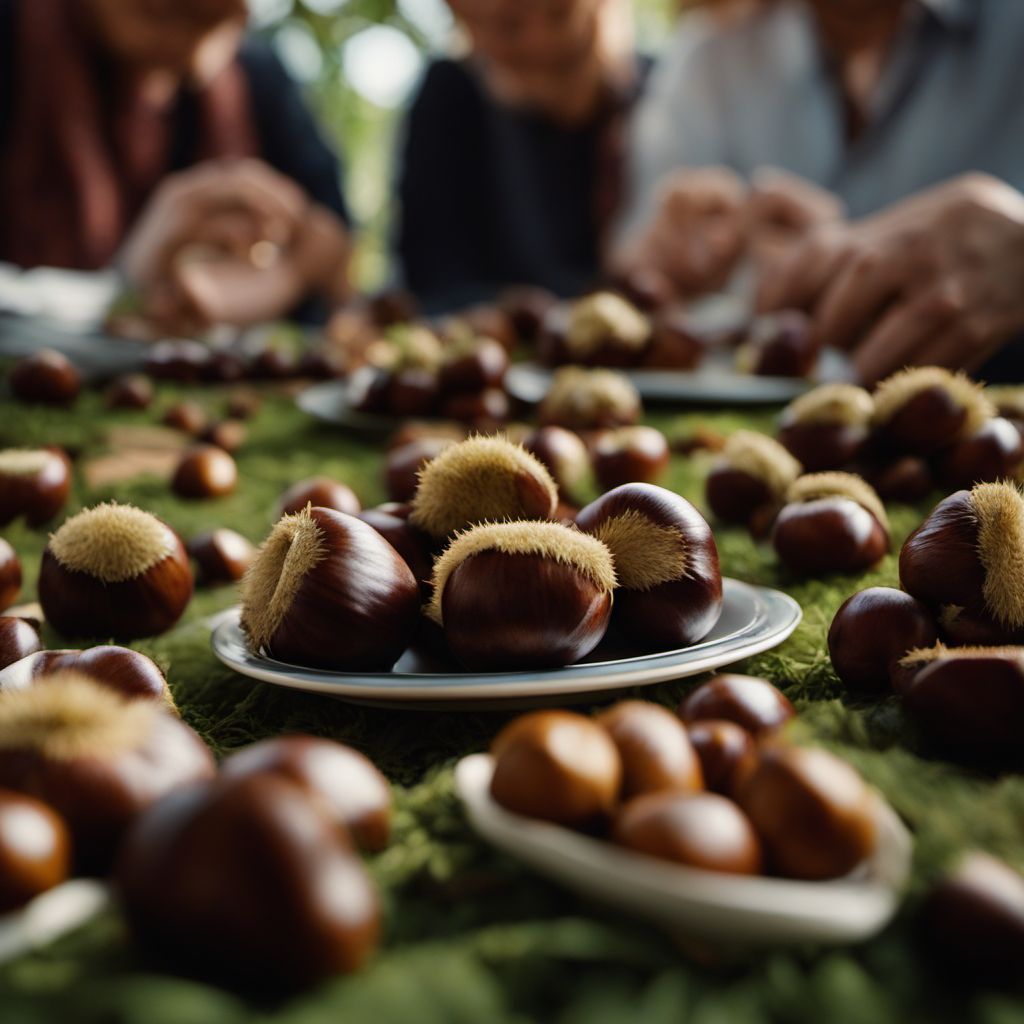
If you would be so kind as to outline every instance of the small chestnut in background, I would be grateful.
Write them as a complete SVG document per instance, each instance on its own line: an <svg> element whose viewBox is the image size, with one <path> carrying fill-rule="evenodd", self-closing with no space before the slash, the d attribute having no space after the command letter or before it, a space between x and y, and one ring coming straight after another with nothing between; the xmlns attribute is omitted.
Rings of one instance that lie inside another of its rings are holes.
<svg viewBox="0 0 1024 1024"><path fill-rule="evenodd" d="M913 649L933 646L939 639L935 618L924 604L903 591L884 587L872 587L854 594L837 611L828 633L828 647L833 666L840 680L847 688L856 692L875 692L888 689L892 684L892 673L900 659Z"/></svg>
<svg viewBox="0 0 1024 1024"><path fill-rule="evenodd" d="M874 405L871 395L864 389L848 383L830 383L818 387L800 396L788 405L781 415L778 439L801 464L807 473L842 469L857 458L868 440Z"/></svg>
<svg viewBox="0 0 1024 1024"><path fill-rule="evenodd" d="M228 396L225 407L226 415L230 418L236 420L248 420L258 413L262 405L262 400L258 394L252 391L244 390L238 390Z"/></svg>
<svg viewBox="0 0 1024 1024"><path fill-rule="evenodd" d="M499 297L499 305L511 322L516 334L521 341L528 342L535 341L541 329L546 313L559 302L555 295L543 288L525 285L518 285L506 289Z"/></svg>
<svg viewBox="0 0 1024 1024"><path fill-rule="evenodd" d="M0 616L0 671L9 666L41 650L42 644L38 631L26 620L10 616ZM0 676L0 689L2 689L2 676Z"/></svg>
<svg viewBox="0 0 1024 1024"><path fill-rule="evenodd" d="M110 502L85 510L66 520L51 537L43 555L38 582L38 596L48 623L66 637L113 637L123 641L162 634L179 620L193 593L193 578L188 558L180 538L168 525L146 511Z"/></svg>
<svg viewBox="0 0 1024 1024"><path fill-rule="evenodd" d="M668 307L660 310L652 318L652 331L649 343L644 353L642 365L646 367L679 370L694 370L700 365L708 351L708 342L706 336L695 329L685 308Z"/></svg>
<svg viewBox="0 0 1024 1024"><path fill-rule="evenodd" d="M235 582L241 579L255 557L256 549L247 539L235 531L225 528L219 528L197 535L188 542L187 551L198 568L197 583L206 586Z"/></svg>
<svg viewBox="0 0 1024 1024"><path fill-rule="evenodd" d="M155 389L150 378L142 374L126 374L118 377L111 381L104 391L104 403L107 408L113 410L144 410L150 406L155 396Z"/></svg>
<svg viewBox="0 0 1024 1024"><path fill-rule="evenodd" d="M883 504L874 491L863 479L852 474L832 472L805 475L794 482L786 492L785 503L775 520L772 530L772 544L781 562L793 572L812 576L835 572L862 572L879 562L889 549L888 522Z"/></svg>
<svg viewBox="0 0 1024 1024"><path fill-rule="evenodd" d="M291 515L302 511L307 505L328 508L354 516L361 511L362 506L356 494L348 485L325 476L316 476L298 482L287 489L278 500L277 516Z"/></svg>
<svg viewBox="0 0 1024 1024"><path fill-rule="evenodd" d="M8 383L14 396L21 401L59 406L69 406L75 402L81 389L81 376L73 364L60 352L44 348L18 360L11 369L8 376Z"/></svg>
<svg viewBox="0 0 1024 1024"><path fill-rule="evenodd" d="M740 372L763 376L802 378L809 376L817 362L820 348L807 315L797 310L784 310L774 314L759 316L752 324L736 355L736 365Z"/></svg>
<svg viewBox="0 0 1024 1024"><path fill-rule="evenodd" d="M756 761L756 745L752 734L737 723L724 719L698 719L688 724L687 730L692 746L699 758L706 788L710 791L733 797L739 784Z"/></svg>
<svg viewBox="0 0 1024 1024"><path fill-rule="evenodd" d="M639 393L628 377L611 370L567 366L556 371L547 392L538 409L540 425L555 425L578 431L596 430L635 424L643 411Z"/></svg>
<svg viewBox="0 0 1024 1024"><path fill-rule="evenodd" d="M205 343L184 339L176 339L157 342L148 348L145 364L145 372L154 379L172 380L184 383L198 383L206 376L211 358L211 350Z"/></svg>
<svg viewBox="0 0 1024 1024"><path fill-rule="evenodd" d="M670 452L667 440L661 431L649 426L637 425L602 432L593 443L592 454L594 472L602 489L606 491L630 482L653 483L663 474L668 465Z"/></svg>
<svg viewBox="0 0 1024 1024"><path fill-rule="evenodd" d="M586 445L576 433L559 426L550 425L541 427L527 435L523 442L523 447L547 467L557 485L561 499L571 501L577 499L586 486L591 476L591 457Z"/></svg>
<svg viewBox="0 0 1024 1024"><path fill-rule="evenodd" d="M607 731L591 719L572 712L553 710L532 712L519 717L504 728L493 741L491 749L495 762L490 791L494 800L509 811L571 827L585 827L604 820L610 815L618 798L622 775L622 764L618 749Z"/></svg>
<svg viewBox="0 0 1024 1024"><path fill-rule="evenodd" d="M239 450L245 443L247 436L247 431L245 425L239 421L228 419L211 424L200 436L200 441L220 448L229 453L233 453Z"/></svg>
<svg viewBox="0 0 1024 1024"><path fill-rule="evenodd" d="M479 392L455 394L442 403L440 412L444 417L463 423L475 431L483 433L493 433L508 421L512 412L511 400L503 388L488 388Z"/></svg>
<svg viewBox="0 0 1024 1024"><path fill-rule="evenodd" d="M1024 458L1024 446L1019 429L1006 418L994 417L985 422L973 432L939 454L937 458L937 474L944 490L951 491L968 488L979 482L994 482L1015 476Z"/></svg>
<svg viewBox="0 0 1024 1024"><path fill-rule="evenodd" d="M179 462L172 479L172 488L177 495L190 499L205 499L225 496L233 492L237 483L238 474L236 462L225 450L214 445L200 444L187 450Z"/></svg>
<svg viewBox="0 0 1024 1024"><path fill-rule="evenodd" d="M910 504L914 504L926 498L937 486L934 473L928 461L918 456L907 455L880 466L871 466L864 471L865 478L874 488L882 500Z"/></svg>
<svg viewBox="0 0 1024 1024"><path fill-rule="evenodd" d="M439 383L442 394L448 397L459 394L477 394L489 388L500 388L509 364L508 354L504 346L493 338L465 335L452 341L445 351L439 373Z"/></svg>
<svg viewBox="0 0 1024 1024"><path fill-rule="evenodd" d="M34 527L50 521L64 506L70 493L72 475L71 464L64 451L54 448L35 449L8 449L0 451L0 526L4 526L22 516L28 525Z"/></svg>
<svg viewBox="0 0 1024 1024"><path fill-rule="evenodd" d="M626 367L636 365L643 356L651 336L651 321L623 296L609 291L598 291L552 309L546 315L538 345L541 361L551 366L561 365Z"/></svg>
<svg viewBox="0 0 1024 1024"><path fill-rule="evenodd" d="M186 400L171 405L164 413L161 422L166 426L184 433L190 436L197 437L204 433L209 426L210 418L205 409L196 402Z"/></svg>
<svg viewBox="0 0 1024 1024"><path fill-rule="evenodd" d="M8 789L0 789L0 914L5 914L22 906L34 897L55 887L68 878L71 858L69 832L64 820L51 808L41 801Z"/></svg>
<svg viewBox="0 0 1024 1024"><path fill-rule="evenodd" d="M23 574L20 560L14 548L4 539L0 536L0 612L5 610L16 602L21 590Z"/></svg>
<svg viewBox="0 0 1024 1024"><path fill-rule="evenodd" d="M688 724L707 719L720 719L734 722L755 736L762 736L779 731L796 713L795 708L782 692L765 679L737 674L720 674L695 689L682 700L677 710L679 717Z"/></svg>
<svg viewBox="0 0 1024 1024"><path fill-rule="evenodd" d="M450 438L426 436L406 443L389 451L386 457L384 470L386 491L390 501L403 502L412 501L418 485L419 475L428 462L437 456L454 442Z"/></svg>

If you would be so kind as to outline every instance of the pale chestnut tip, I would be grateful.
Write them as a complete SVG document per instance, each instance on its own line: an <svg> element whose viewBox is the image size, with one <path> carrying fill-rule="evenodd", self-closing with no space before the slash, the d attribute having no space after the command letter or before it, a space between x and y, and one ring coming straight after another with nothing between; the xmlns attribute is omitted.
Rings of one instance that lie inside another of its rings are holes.
<svg viewBox="0 0 1024 1024"><path fill-rule="evenodd" d="M641 415L642 405L639 393L627 376L607 369L590 369L569 366L557 370L538 411L541 425L553 424L576 430L591 430L635 423Z"/></svg>
<svg viewBox="0 0 1024 1024"><path fill-rule="evenodd" d="M781 444L772 438L754 431L737 430L726 439L720 458L720 464L747 474L763 484L773 496L781 497L802 472L802 466Z"/></svg>

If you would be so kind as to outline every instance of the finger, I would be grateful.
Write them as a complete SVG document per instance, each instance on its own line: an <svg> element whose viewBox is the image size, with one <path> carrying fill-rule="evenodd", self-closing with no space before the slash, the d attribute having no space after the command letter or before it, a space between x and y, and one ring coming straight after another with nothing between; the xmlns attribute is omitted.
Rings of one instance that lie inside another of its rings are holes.
<svg viewBox="0 0 1024 1024"><path fill-rule="evenodd" d="M749 203L750 216L755 223L772 223L796 228L807 227L817 223L842 219L844 212L844 204L837 196L809 181L791 173L772 167L757 168L752 176Z"/></svg>
<svg viewBox="0 0 1024 1024"><path fill-rule="evenodd" d="M809 309L813 307L828 282L833 278L849 251L847 241L831 233L814 233L772 265L761 267L756 306L758 312L771 312L786 308Z"/></svg>
<svg viewBox="0 0 1024 1024"><path fill-rule="evenodd" d="M922 363L941 366L951 369L962 369L972 373L980 367L1000 349L1005 341L1004 337L990 330L978 319L962 316L936 336L923 353Z"/></svg>

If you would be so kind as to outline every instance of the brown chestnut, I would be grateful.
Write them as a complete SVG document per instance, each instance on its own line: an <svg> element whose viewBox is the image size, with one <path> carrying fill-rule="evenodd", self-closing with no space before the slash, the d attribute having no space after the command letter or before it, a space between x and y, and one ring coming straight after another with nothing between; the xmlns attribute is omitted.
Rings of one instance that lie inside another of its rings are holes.
<svg viewBox="0 0 1024 1024"><path fill-rule="evenodd" d="M149 407L153 401L155 390L150 378L141 374L130 374L117 377L104 390L104 401L107 408L113 410L143 410Z"/></svg>
<svg viewBox="0 0 1024 1024"><path fill-rule="evenodd" d="M406 521L407 519L386 510L386 506L362 511L355 516L375 529L397 552L405 561L423 592L429 595L429 583L432 571L432 542L428 536Z"/></svg>
<svg viewBox="0 0 1024 1024"><path fill-rule="evenodd" d="M650 484L637 483L619 486L585 507L577 516L577 527L601 540L612 551L619 587L614 599L613 620L623 636L647 649L671 649L684 647L702 640L716 624L722 611L722 582L716 543L710 527L694 506L677 494Z"/></svg>
<svg viewBox="0 0 1024 1024"><path fill-rule="evenodd" d="M670 452L667 440L661 431L649 426L635 425L602 432L595 441L592 450L594 473L601 488L606 491L631 482L653 483L663 474L668 465Z"/></svg>
<svg viewBox="0 0 1024 1024"><path fill-rule="evenodd" d="M985 645L1023 642L1024 633L1024 500L1015 486L1007 483L987 483L956 492L940 502L906 541L900 553L899 568L902 588L923 602L938 617L941 633L952 643Z"/></svg>
<svg viewBox="0 0 1024 1024"><path fill-rule="evenodd" d="M325 476L317 476L296 482L282 494L278 501L277 516L291 515L301 511L308 505L327 508L350 515L358 514L362 507L358 497L348 485Z"/></svg>
<svg viewBox="0 0 1024 1024"><path fill-rule="evenodd" d="M187 450L179 462L172 479L172 488L177 495L190 499L205 499L225 496L233 492L237 484L238 472L234 459L222 448L208 444L199 444Z"/></svg>
<svg viewBox="0 0 1024 1024"><path fill-rule="evenodd" d="M964 437L939 454L936 461L939 480L946 491L968 488L979 482L993 482L1014 477L1024 458L1024 443L1017 427L1004 417L993 417L985 422L972 433Z"/></svg>
<svg viewBox="0 0 1024 1024"><path fill-rule="evenodd" d="M387 412L398 417L420 417L433 415L440 396L437 372L433 369L411 366L392 370L387 393Z"/></svg>
<svg viewBox="0 0 1024 1024"><path fill-rule="evenodd" d="M73 364L60 352L44 348L18 360L9 372L8 382L12 393L19 401L69 407L76 400L81 388L81 376Z"/></svg>
<svg viewBox="0 0 1024 1024"><path fill-rule="evenodd" d="M562 427L550 425L541 427L527 435L522 446L546 466L556 483L561 496L570 500L576 498L585 487L591 475L591 459L587 447L577 434Z"/></svg>
<svg viewBox="0 0 1024 1024"><path fill-rule="evenodd" d="M42 800L64 817L72 833L76 868L87 873L106 870L123 832L137 814L176 787L214 776L214 758L198 736L186 725L152 701L128 700L70 669L47 680L46 684L0 693L0 785Z"/></svg>
<svg viewBox="0 0 1024 1024"><path fill-rule="evenodd" d="M153 378L171 380L187 383L197 383L205 377L211 357L211 350L205 343L189 340L168 340L155 343L149 348L145 364L145 372Z"/></svg>
<svg viewBox="0 0 1024 1024"><path fill-rule="evenodd" d="M759 316L751 326L736 355L737 368L742 372L762 376L804 378L811 374L818 360L820 344L807 315L797 310L784 310L777 313Z"/></svg>
<svg viewBox="0 0 1024 1024"><path fill-rule="evenodd" d="M758 874L762 867L761 843L749 819L737 805L722 795L711 793L656 792L636 797L618 810L613 825L613 840L620 845L643 854L690 867L733 874Z"/></svg>
<svg viewBox="0 0 1024 1024"><path fill-rule="evenodd" d="M205 586L236 582L242 578L255 556L255 548L246 538L234 531L226 528L219 528L198 535L188 542L187 551L198 567L197 582Z"/></svg>
<svg viewBox="0 0 1024 1024"><path fill-rule="evenodd" d="M591 719L569 711L554 710L532 712L513 720L496 736L491 748L495 763L489 792L496 802L514 813L571 827L587 827L606 819L617 801L622 777L622 766L619 752L607 731Z"/></svg>
<svg viewBox="0 0 1024 1024"><path fill-rule="evenodd" d="M828 633L828 647L833 666L841 682L851 691L876 692L887 689L892 685L892 673L900 659L913 649L932 646L939 640L935 618L924 604L903 591L884 587L872 587L853 595L837 611Z"/></svg>
<svg viewBox="0 0 1024 1024"><path fill-rule="evenodd" d="M245 390L234 391L228 398L225 407L226 414L229 418L237 420L246 420L251 418L259 412L262 404L262 400L259 395L254 392Z"/></svg>
<svg viewBox="0 0 1024 1024"><path fill-rule="evenodd" d="M0 616L0 671L9 666L41 650L42 644L38 631L26 620L10 616ZM2 674L0 674L0 688L2 688Z"/></svg>
<svg viewBox="0 0 1024 1024"><path fill-rule="evenodd" d="M785 695L765 679L737 674L720 674L695 689L683 699L677 710L678 715L688 724L707 719L720 719L734 722L756 736L761 736L779 731L796 713L794 707Z"/></svg>
<svg viewBox="0 0 1024 1024"><path fill-rule="evenodd" d="M778 439L808 472L843 469L857 458L867 442L874 408L872 397L866 390L848 383L830 383L818 387L794 400L782 413Z"/></svg>
<svg viewBox="0 0 1024 1024"><path fill-rule="evenodd" d="M420 474L426 464L452 444L453 440L448 438L427 436L409 442L388 452L385 462L385 485L389 499L398 502L410 502L416 493Z"/></svg>
<svg viewBox="0 0 1024 1024"><path fill-rule="evenodd" d="M625 800L644 793L666 790L681 792L695 792L702 789L704 783L700 762L684 727L676 716L660 705L640 700L628 700L617 703L596 717L596 722L608 731L618 749L622 763L622 795Z"/></svg>
<svg viewBox="0 0 1024 1024"><path fill-rule="evenodd" d="M242 582L241 625L252 648L282 661L342 671L388 671L412 641L419 618L420 591L410 569L395 549L372 527L354 517L326 508L309 508L278 520Z"/></svg>
<svg viewBox="0 0 1024 1024"><path fill-rule="evenodd" d="M679 370L694 370L703 360L708 350L707 338L693 328L686 308L670 308L660 310L653 318L651 338L644 354L642 364L646 367Z"/></svg>
<svg viewBox="0 0 1024 1024"><path fill-rule="evenodd" d="M499 305L509 319L519 340L529 342L536 340L547 312L558 303L556 296L544 288L526 285L518 285L507 289L499 296Z"/></svg>
<svg viewBox="0 0 1024 1024"><path fill-rule="evenodd" d="M244 424L235 420L227 419L212 424L202 433L200 438L204 443L216 446L229 453L233 453L239 450L245 443L247 436L247 430Z"/></svg>
<svg viewBox="0 0 1024 1024"><path fill-rule="evenodd" d="M380 932L380 907L375 889L359 859L352 853L344 832L294 781L272 774L256 774L199 785L171 794L137 820L119 853L114 881L133 934L144 946L181 969L257 991L305 986L360 968L376 948Z"/></svg>
<svg viewBox="0 0 1024 1024"><path fill-rule="evenodd" d="M540 345L541 359L550 365L564 364L625 367L637 364L643 356L651 336L651 324L648 318L625 298L613 292L603 291L590 294L564 307L555 307L546 315Z"/></svg>
<svg viewBox="0 0 1024 1024"><path fill-rule="evenodd" d="M868 468L864 475L883 501L914 504L926 498L937 486L933 472L928 462L919 456L907 455L886 464Z"/></svg>
<svg viewBox="0 0 1024 1024"><path fill-rule="evenodd" d="M569 665L588 654L602 640L609 622L616 579L611 553L599 540L556 522L512 522L480 524L457 536L434 564L431 599L426 612L441 627L451 652L466 669L478 671L507 671L519 668L548 668Z"/></svg>
<svg viewBox="0 0 1024 1024"><path fill-rule="evenodd" d="M164 425L192 436L198 437L205 432L209 424L209 417L206 411L198 403L191 401L180 401L167 408L161 420Z"/></svg>
<svg viewBox="0 0 1024 1024"><path fill-rule="evenodd" d="M686 727L692 745L700 760L705 786L710 791L733 797L737 788L756 761L756 743L750 732L735 722L723 719L697 719Z"/></svg>
<svg viewBox="0 0 1024 1024"><path fill-rule="evenodd" d="M68 878L71 858L69 833L65 822L54 810L38 800L7 789L0 789L0 915L21 907L34 897L57 886Z"/></svg>
<svg viewBox="0 0 1024 1024"><path fill-rule="evenodd" d="M788 877L811 880L836 878L852 871L873 852L876 842L876 802L870 789L850 765L822 749L779 746L762 747L756 764L738 788L737 799L761 837L771 869Z"/></svg>
<svg viewBox="0 0 1024 1024"><path fill-rule="evenodd" d="M42 558L38 584L39 599L48 622L62 635L70 637L100 636L128 640L157 635L171 628L181 616L192 595L193 581L189 560L180 539L169 526L151 514L129 505L110 503L89 508L66 520L51 537Z"/></svg>
<svg viewBox="0 0 1024 1024"><path fill-rule="evenodd" d="M493 339L498 342L509 352L514 348L517 340L517 335L514 323L508 313L499 305L488 303L478 303L459 311L449 324L447 330L448 334L468 333L477 337Z"/></svg>
<svg viewBox="0 0 1024 1024"><path fill-rule="evenodd" d="M420 473L410 521L436 539L442 539L472 524L521 519L548 519L554 514L557 504L557 487L544 465L520 446L500 437L475 437L447 447L424 465Z"/></svg>
<svg viewBox="0 0 1024 1024"><path fill-rule="evenodd" d="M70 493L72 474L70 461L62 450L51 448L37 449L8 449L0 451L0 527L23 515L28 526L39 526L51 520L64 506Z"/></svg>
<svg viewBox="0 0 1024 1024"><path fill-rule="evenodd" d="M442 394L449 396L468 393L476 394L489 388L500 388L509 362L507 351L501 343L491 338L463 335L453 341L445 351L439 374L439 383Z"/></svg>
<svg viewBox="0 0 1024 1024"><path fill-rule="evenodd" d="M488 388L476 393L461 393L452 396L441 405L441 414L448 419L454 420L480 432L492 433L509 420L512 410L511 400L506 392L501 388Z"/></svg>
<svg viewBox="0 0 1024 1024"><path fill-rule="evenodd" d="M642 407L639 393L628 377L610 370L567 366L556 371L547 392L538 409L540 425L556 425L578 431L603 429L635 423L640 418Z"/></svg>
<svg viewBox="0 0 1024 1024"><path fill-rule="evenodd" d="M776 517L772 530L772 544L781 562L794 573L817 575L834 572L862 572L879 562L889 549L888 521L883 504L869 484L854 474L831 472L805 475L794 482L786 492L785 504Z"/></svg>
<svg viewBox="0 0 1024 1024"><path fill-rule="evenodd" d="M20 561L13 547L4 539L0 536L0 612L13 605L21 591L22 579L22 569Z"/></svg>
<svg viewBox="0 0 1024 1024"><path fill-rule="evenodd" d="M765 435L740 429L728 437L706 480L706 500L713 514L722 522L749 525L765 510L774 510L782 503L785 493L802 471L801 465L781 444Z"/></svg>
<svg viewBox="0 0 1024 1024"><path fill-rule="evenodd" d="M367 757L352 748L330 740L300 734L263 740L234 753L222 763L221 776L229 779L264 773L279 775L295 783L319 801L332 818L347 829L361 848L370 851L380 851L387 845L390 833L391 793L387 780Z"/></svg>

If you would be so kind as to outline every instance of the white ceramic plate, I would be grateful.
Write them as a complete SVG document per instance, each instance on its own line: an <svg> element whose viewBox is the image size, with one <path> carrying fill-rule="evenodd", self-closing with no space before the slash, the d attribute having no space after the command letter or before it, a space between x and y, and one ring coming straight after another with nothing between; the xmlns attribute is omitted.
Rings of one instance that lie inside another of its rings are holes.
<svg viewBox="0 0 1024 1024"><path fill-rule="evenodd" d="M506 812L489 795L494 760L484 753L465 758L456 766L455 785L473 827L486 839L551 878L584 895L654 923L682 938L729 946L753 946L806 942L841 943L860 941L882 929L895 913L911 867L912 843L910 835L893 810L878 795L876 803L879 841L874 855L849 876L829 882L805 882L759 876L737 876L674 865L550 824Z"/></svg>
<svg viewBox="0 0 1024 1024"><path fill-rule="evenodd" d="M546 699L584 698L598 692L652 684L699 674L725 666L777 646L793 632L801 618L801 608L791 597L780 592L725 579L723 613L713 632L703 642L681 650L614 660L593 660L555 670L497 673L425 672L412 653L403 656L390 673L361 674L341 673L290 665L249 651L240 628L237 609L217 623L212 632L212 650L221 661L243 675L282 686L364 702L389 703L394 701L427 704L451 700L468 704L529 700L533 705Z"/></svg>
<svg viewBox="0 0 1024 1024"><path fill-rule="evenodd" d="M298 407L309 415L323 422L357 431L361 433L386 434L394 431L405 421L400 418L361 412L353 408L349 401L347 381L341 380L331 380L312 385L302 390L295 399Z"/></svg>
<svg viewBox="0 0 1024 1024"><path fill-rule="evenodd" d="M39 895L22 908L0 916L0 963L6 962L51 942L60 936L80 926L111 904L109 886L95 879L73 879Z"/></svg>

